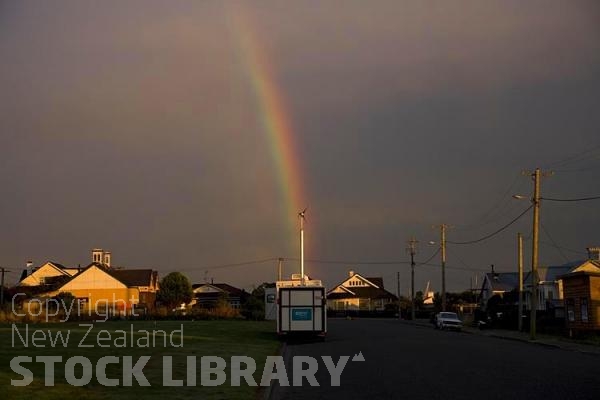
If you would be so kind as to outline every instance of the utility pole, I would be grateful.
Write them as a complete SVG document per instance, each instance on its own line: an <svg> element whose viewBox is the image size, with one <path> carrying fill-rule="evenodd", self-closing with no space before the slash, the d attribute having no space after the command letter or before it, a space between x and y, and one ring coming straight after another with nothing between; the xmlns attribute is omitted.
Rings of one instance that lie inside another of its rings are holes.
<svg viewBox="0 0 600 400"><path fill-rule="evenodd" d="M300 243L301 257L300 261L301 265L301 282L303 287L305 283L304 270L304 224L306 208L304 210L298 213L298 215L300 219Z"/></svg>
<svg viewBox="0 0 600 400"><path fill-rule="evenodd" d="M445 224L440 224L441 234L441 263L442 285L441 291L442 303L442 311L446 311L446 282L445 275L446 253L446 228L449 227Z"/></svg>
<svg viewBox="0 0 600 400"><path fill-rule="evenodd" d="M523 238L521 233L517 233L518 241L518 331L521 332L523 327L522 314L523 316Z"/></svg>
<svg viewBox="0 0 600 400"><path fill-rule="evenodd" d="M400 271L397 271L397 288L398 306L398 316L400 320L401 318L400 299Z"/></svg>
<svg viewBox="0 0 600 400"><path fill-rule="evenodd" d="M538 270L538 265L539 259L538 255L539 249L539 234L540 212L541 196L540 191L541 181L541 177L551 175L552 172L546 173L542 173L540 168L536 168L534 172L530 174L534 182L534 194L531 200L533 205L533 222L532 245L532 267L531 271L532 279L531 309L530 320L530 336L531 340L535 340L536 336L536 325L538 297L538 285L539 281Z"/></svg>
<svg viewBox="0 0 600 400"><path fill-rule="evenodd" d="M411 259L411 320L415 321L415 293L414 289L415 265L414 257L416 253L416 244L419 242L413 237L407 242L408 244L407 251L409 252Z"/></svg>
<svg viewBox="0 0 600 400"><path fill-rule="evenodd" d="M533 204L533 221L532 254L532 291L531 306L530 329L530 334L531 340L535 340L536 336L536 320L538 288L538 266L539 236L539 222L540 200L540 169L537 167L532 175L534 182L534 195L532 200Z"/></svg>
<svg viewBox="0 0 600 400"><path fill-rule="evenodd" d="M276 280L281 281L282 279L282 272L283 258L278 258L278 279Z"/></svg>

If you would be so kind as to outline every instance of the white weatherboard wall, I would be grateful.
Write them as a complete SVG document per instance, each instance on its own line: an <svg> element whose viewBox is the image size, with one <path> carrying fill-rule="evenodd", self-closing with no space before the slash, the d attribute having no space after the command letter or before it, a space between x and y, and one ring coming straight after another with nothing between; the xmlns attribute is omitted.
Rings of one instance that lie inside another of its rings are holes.
<svg viewBox="0 0 600 400"><path fill-rule="evenodd" d="M84 289L88 290L93 289L126 289L127 286L94 265L86 270L77 277L60 288L63 291L67 291Z"/></svg>

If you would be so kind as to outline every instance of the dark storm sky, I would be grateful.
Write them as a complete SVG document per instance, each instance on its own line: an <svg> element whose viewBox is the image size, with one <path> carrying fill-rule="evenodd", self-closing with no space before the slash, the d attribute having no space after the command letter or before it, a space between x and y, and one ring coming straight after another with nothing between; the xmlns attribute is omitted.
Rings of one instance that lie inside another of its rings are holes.
<svg viewBox="0 0 600 400"><path fill-rule="evenodd" d="M424 260L434 253L439 234L431 225L449 223L448 240L463 241L480 238L507 223L529 205L510 198L513 193L531 194L531 180L519 172L539 166L557 171L542 183L543 196L564 198L600 195L600 6L594 1L260 1L227 3L219 1L0 1L0 265L18 271L29 258L38 264L50 259L69 265L88 264L92 247L111 249L116 264L132 267L151 266L163 273L181 269L196 283L207 277L247 288L274 277L276 261L214 270L209 267L274 257L298 257L297 238L291 237L281 211L285 210L257 99L237 50L231 10L250 17L275 73L274 79L286 101L298 148L308 209L306 258L349 261L337 264L307 263L307 272L331 286L342 280L350 268L369 276L384 276L387 288L394 292L396 271L401 271L402 291L407 293L408 265L357 264L361 261L407 261L406 242L412 234L420 241L417 260ZM541 264L557 264L584 257L585 247L599 243L600 202L542 204ZM531 233L531 214L490 240L471 246L448 246L448 290L466 289L474 275L494 263L498 271L515 269L515 232ZM428 280L439 291L439 266L419 266L416 287L423 288ZM285 262L286 274L297 271L297 262Z"/></svg>

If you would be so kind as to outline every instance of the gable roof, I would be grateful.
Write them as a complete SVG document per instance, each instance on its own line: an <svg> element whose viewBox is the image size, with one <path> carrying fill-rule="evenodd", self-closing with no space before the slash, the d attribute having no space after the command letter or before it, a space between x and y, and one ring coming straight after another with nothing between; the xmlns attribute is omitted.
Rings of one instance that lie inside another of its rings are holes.
<svg viewBox="0 0 600 400"><path fill-rule="evenodd" d="M73 274L69 272L69 269L58 263L51 261L47 261L38 267L34 268L29 275L27 269L24 269L17 286L36 286L40 284L41 278L44 278L44 285L49 278L57 276L66 277L71 277Z"/></svg>
<svg viewBox="0 0 600 400"><path fill-rule="evenodd" d="M493 272L495 273L490 272L485 275L487 283L488 281L492 292L509 292L513 290L518 287L519 277L517 272L499 272L501 273Z"/></svg>
<svg viewBox="0 0 600 400"><path fill-rule="evenodd" d="M64 270L68 268L63 265L59 263L51 261L48 261L48 263L53 265L58 268Z"/></svg>
<svg viewBox="0 0 600 400"><path fill-rule="evenodd" d="M383 288L383 279L380 277L375 277L367 278L358 273L353 273L352 276L347 277L341 282L335 286L336 288L341 286L347 288L352 288L353 291L356 286L349 286L343 285L347 282L354 279L358 279L364 283L369 286Z"/></svg>
<svg viewBox="0 0 600 400"><path fill-rule="evenodd" d="M574 271L589 263L600 265L595 261L588 260L590 261L574 261L559 265L543 266L538 267L538 274L539 282L553 283L559 280L564 275ZM518 272L498 272L492 273L486 273L486 277L490 284L492 291L507 292L518 289ZM531 271L524 272L523 282L524 286L532 286L532 278Z"/></svg>
<svg viewBox="0 0 600 400"><path fill-rule="evenodd" d="M397 296L389 292L383 288L383 278L379 277L370 277L368 278L364 277L358 273L354 273L353 275L346 278L339 284L327 293L327 299L334 299L365 298L376 299L385 298L397 300ZM345 286L344 284L353 279L358 279L365 283L368 286ZM337 289L342 289L341 291Z"/></svg>
<svg viewBox="0 0 600 400"><path fill-rule="evenodd" d="M572 270L572 272L587 271L593 272L597 272L600 268L600 261L594 260L589 260L587 261L582 263Z"/></svg>
<svg viewBox="0 0 600 400"><path fill-rule="evenodd" d="M96 262L92 262L73 276L60 287L62 288L82 275L92 268L96 268L105 273L127 287L134 287L143 286L141 287L156 286L158 279L158 273L151 269L117 269L109 268L102 264Z"/></svg>
<svg viewBox="0 0 600 400"><path fill-rule="evenodd" d="M568 278L572 276L591 275L600 276L600 261L596 260L587 260L580 265L568 272L558 277L560 279Z"/></svg>
<svg viewBox="0 0 600 400"><path fill-rule="evenodd" d="M211 287L221 292L224 292L228 294L233 297L240 297L248 294L243 290L224 283L204 283L202 284L192 284L192 288L194 291L199 288L204 287ZM203 294L206 295L211 293L204 293L200 292L194 294L197 295Z"/></svg>
<svg viewBox="0 0 600 400"><path fill-rule="evenodd" d="M112 275L101 265L97 263L92 263L75 275L61 286L59 290L64 290L68 291L78 289L99 288L98 285L102 285L104 289L108 288L127 287L127 285ZM90 274L93 278L87 281L85 280Z"/></svg>

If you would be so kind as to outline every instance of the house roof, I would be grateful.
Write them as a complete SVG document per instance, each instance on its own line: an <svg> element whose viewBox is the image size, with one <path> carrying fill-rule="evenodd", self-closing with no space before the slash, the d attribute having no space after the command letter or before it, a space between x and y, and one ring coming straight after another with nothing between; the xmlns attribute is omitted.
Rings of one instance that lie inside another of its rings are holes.
<svg viewBox="0 0 600 400"><path fill-rule="evenodd" d="M93 262L84 268L81 268L79 272L71 277L69 281L74 280L90 268L95 267L101 270L116 279L120 282L128 287L143 286L153 286L153 282L158 279L158 273L151 269L119 269L109 268L102 264L95 262Z"/></svg>
<svg viewBox="0 0 600 400"><path fill-rule="evenodd" d="M237 288L225 283L205 283L203 284L193 284L191 288L196 289L205 286L211 286L229 294L230 296L235 297L239 297L243 296L247 294L244 290ZM206 295L208 293L196 293L196 295L202 294Z"/></svg>
<svg viewBox="0 0 600 400"><path fill-rule="evenodd" d="M496 292L509 292L518 287L519 277L517 272L506 272L494 273L490 272L486 274L487 280L490 284L492 291Z"/></svg>
<svg viewBox="0 0 600 400"><path fill-rule="evenodd" d="M379 277L364 277L358 273L354 273L351 277L346 278L339 284L329 291L327 295L328 300L329 299L367 298L374 299L387 298L396 300L398 297L383 288L383 278ZM344 286L344 283L353 278L358 278L369 286ZM333 292L338 288L342 288L344 292Z"/></svg>
<svg viewBox="0 0 600 400"><path fill-rule="evenodd" d="M569 273L588 261L579 260L560 265L546 266L538 267L538 276L540 282L555 282L562 276ZM507 272L491 273L492 272L485 274L490 283L492 291L499 291L508 292L518 288L518 272ZM530 271L524 273L523 281L525 286L531 286L532 278Z"/></svg>
<svg viewBox="0 0 600 400"><path fill-rule="evenodd" d="M561 275L557 278L562 279L568 278L575 276L591 275L592 276L600 276L600 261L594 260L589 260L582 263L567 273Z"/></svg>
<svg viewBox="0 0 600 400"><path fill-rule="evenodd" d="M575 265L568 265L558 266L542 267L538 268L538 276L540 281L548 281L550 282L557 281L559 276L566 274L572 271L575 267L579 265L579 264ZM529 281L531 281L529 273L528 277Z"/></svg>
<svg viewBox="0 0 600 400"><path fill-rule="evenodd" d="M61 269L68 269L68 268L61 264L53 261L48 261L48 263L52 264L57 267Z"/></svg>
<svg viewBox="0 0 600 400"><path fill-rule="evenodd" d="M112 276L129 287L138 286L151 286L154 276L152 275L156 272L151 269L119 269L121 270L108 269L107 272Z"/></svg>
<svg viewBox="0 0 600 400"><path fill-rule="evenodd" d="M382 288L384 287L383 282L383 278L379 277L366 277L368 278L364 278L374 284L380 288Z"/></svg>

